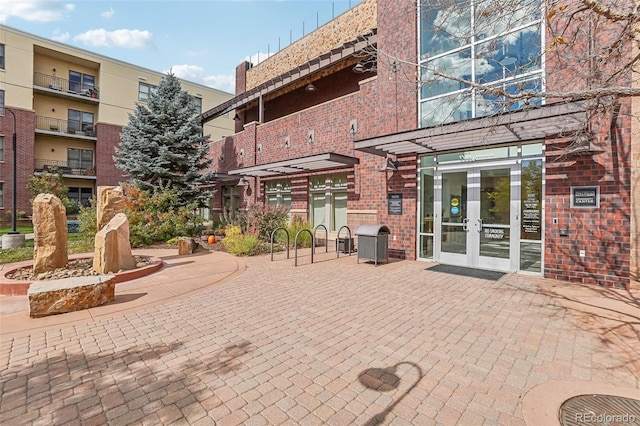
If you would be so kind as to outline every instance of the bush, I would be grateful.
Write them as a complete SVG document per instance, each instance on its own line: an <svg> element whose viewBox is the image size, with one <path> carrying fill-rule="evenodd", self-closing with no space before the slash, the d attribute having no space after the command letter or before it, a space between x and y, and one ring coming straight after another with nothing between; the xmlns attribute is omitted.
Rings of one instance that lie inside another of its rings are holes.
<svg viewBox="0 0 640 426"><path fill-rule="evenodd" d="M222 241L223 245L228 252L234 255L246 255L250 256L256 254L259 250L261 244L259 238L252 234L243 234L241 228L238 226L230 226L225 229L226 236Z"/></svg>
<svg viewBox="0 0 640 426"><path fill-rule="evenodd" d="M295 237L298 232L303 229L310 229L313 233L312 225L310 222L297 218L295 218L291 223L286 226L287 231L289 232L290 240L289 244L291 248L294 246ZM298 237L298 247L311 247L311 236L306 232L302 232ZM286 234L283 232L278 232L276 236L276 240L281 244L286 246Z"/></svg>
<svg viewBox="0 0 640 426"><path fill-rule="evenodd" d="M125 212L129 220L131 245L135 247L143 245L149 245L161 242L165 242L175 237L182 236L194 236L198 234L202 226L203 218L196 213L196 202L185 206L180 204L180 198L175 190L168 189L152 194L137 187L129 184L123 186L125 194Z"/></svg>
<svg viewBox="0 0 640 426"><path fill-rule="evenodd" d="M253 204L244 212L240 214L239 220L244 230L251 233L256 234L260 238L264 240L269 240L273 230L279 227L286 227L288 220L288 208L284 206L273 206L269 205Z"/></svg>
<svg viewBox="0 0 640 426"><path fill-rule="evenodd" d="M92 239L94 238L97 231L97 213L96 202L95 198L91 198L89 207L80 206L78 214L79 230L82 235Z"/></svg>
<svg viewBox="0 0 640 426"><path fill-rule="evenodd" d="M62 173L57 167L54 167L48 171L44 171L38 175L31 176L27 184L27 188L33 192L34 196L31 200L31 204L38 194L52 194L58 197L69 213L75 209L75 203L68 198L68 189L64 184Z"/></svg>

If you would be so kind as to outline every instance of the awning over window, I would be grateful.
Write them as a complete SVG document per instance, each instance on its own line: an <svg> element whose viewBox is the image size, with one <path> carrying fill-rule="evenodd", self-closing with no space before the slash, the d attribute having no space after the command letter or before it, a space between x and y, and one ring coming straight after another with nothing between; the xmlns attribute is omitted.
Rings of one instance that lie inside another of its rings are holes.
<svg viewBox="0 0 640 426"><path fill-rule="evenodd" d="M213 187L217 185L233 185L237 184L240 178L239 176L231 176L226 173L213 173L210 180L200 185L200 188L206 189L207 188Z"/></svg>
<svg viewBox="0 0 640 426"><path fill-rule="evenodd" d="M357 158L335 153L326 153L322 154L299 158L248 167L227 171L228 175L237 175L259 177L266 177L283 175L315 171L327 169L332 169L349 167L359 163L359 159Z"/></svg>
<svg viewBox="0 0 640 426"><path fill-rule="evenodd" d="M385 157L388 153L396 155L411 153L423 154L427 153L472 148L530 140L541 139L547 136L569 134L578 130L586 129L587 115L583 102L552 104L533 109L514 112L495 116L479 118L440 126L415 130L355 141L355 149Z"/></svg>

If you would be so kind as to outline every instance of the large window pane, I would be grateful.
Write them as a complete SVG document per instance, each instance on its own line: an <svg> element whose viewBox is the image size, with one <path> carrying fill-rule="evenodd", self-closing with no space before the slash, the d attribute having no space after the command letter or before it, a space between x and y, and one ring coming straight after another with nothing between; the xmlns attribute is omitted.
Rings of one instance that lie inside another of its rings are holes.
<svg viewBox="0 0 640 426"><path fill-rule="evenodd" d="M332 226L332 231L337 231L343 226L347 226L347 192L343 193L334 193L332 196L333 217Z"/></svg>
<svg viewBox="0 0 640 426"><path fill-rule="evenodd" d="M539 26L531 26L505 36L499 37L478 45L475 56L476 78L479 83L486 83L501 80L519 74L541 69L541 35Z"/></svg>
<svg viewBox="0 0 640 426"><path fill-rule="evenodd" d="M0 44L0 69L4 69L5 67L5 46L4 44Z"/></svg>
<svg viewBox="0 0 640 426"><path fill-rule="evenodd" d="M467 2L463 0L459 0L457 4L455 3L448 7L439 9L429 5L423 8L421 12L422 17L421 28L421 58L436 55L465 45L468 41L471 35L471 10L464 6Z"/></svg>
<svg viewBox="0 0 640 426"><path fill-rule="evenodd" d="M423 98L431 97L463 89L467 86L455 79L471 81L472 77L471 58L471 49L464 49L464 50L448 55L437 58L424 64L422 71L422 85L421 94Z"/></svg>
<svg viewBox="0 0 640 426"><path fill-rule="evenodd" d="M324 193L319 194L312 194L312 202L313 224L314 228L321 224L326 226L326 207L326 197Z"/></svg>
<svg viewBox="0 0 640 426"><path fill-rule="evenodd" d="M421 123L422 127L427 127L467 119L472 117L472 103L470 98L471 94L466 92L448 96L442 97L430 100L422 104L422 118Z"/></svg>
<svg viewBox="0 0 640 426"><path fill-rule="evenodd" d="M476 39L480 39L503 33L522 26L540 19L541 9L541 4L540 0L521 0L517 1L509 0L475 0L475 29L474 34Z"/></svg>

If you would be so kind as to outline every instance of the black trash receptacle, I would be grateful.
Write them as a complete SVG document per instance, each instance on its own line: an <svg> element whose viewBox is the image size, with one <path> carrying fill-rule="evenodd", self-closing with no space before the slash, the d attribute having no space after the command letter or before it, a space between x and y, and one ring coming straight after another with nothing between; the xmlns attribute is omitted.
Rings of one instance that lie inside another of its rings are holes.
<svg viewBox="0 0 640 426"><path fill-rule="evenodd" d="M363 259L373 261L377 265L379 261L384 258L388 262L388 238L390 231L388 227L384 225L376 224L374 225L362 225L358 227L355 234L358 238L357 242L358 252L358 264L360 259Z"/></svg>

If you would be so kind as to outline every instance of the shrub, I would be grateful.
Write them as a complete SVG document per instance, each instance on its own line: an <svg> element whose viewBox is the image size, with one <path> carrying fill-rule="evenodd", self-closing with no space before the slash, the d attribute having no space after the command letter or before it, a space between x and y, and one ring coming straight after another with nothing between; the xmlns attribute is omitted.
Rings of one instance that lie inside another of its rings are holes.
<svg viewBox="0 0 640 426"><path fill-rule="evenodd" d="M97 231L97 213L96 202L95 198L92 198L88 207L80 206L78 214L79 228L80 233L85 236L89 238L94 238Z"/></svg>
<svg viewBox="0 0 640 426"><path fill-rule="evenodd" d="M225 229L226 237L222 240L222 244L228 252L234 255L246 255L250 256L255 254L259 251L260 245L260 241L258 237L252 234L243 234L241 228L238 226L233 225L228 227Z"/></svg>
<svg viewBox="0 0 640 426"><path fill-rule="evenodd" d="M41 193L52 194L58 197L69 213L76 209L74 202L68 198L68 188L64 185L62 173L56 166L51 169L30 177L27 184L27 189L31 190L34 195L30 200L32 204L36 196Z"/></svg>
<svg viewBox="0 0 640 426"><path fill-rule="evenodd" d="M293 247L296 235L300 230L305 229L310 229L313 233L312 225L311 223L298 218L294 218L291 223L286 226L288 232L289 232L290 239L289 246ZM311 247L311 236L306 232L302 232L298 237L298 247ZM276 240L282 245L286 245L286 234L283 232L278 232L276 236Z"/></svg>
<svg viewBox="0 0 640 426"><path fill-rule="evenodd" d="M256 234L260 238L264 240L269 240L273 230L279 227L286 227L288 220L288 208L284 206L275 206L269 205L253 204L244 212L240 214L239 220L244 230Z"/></svg>
<svg viewBox="0 0 640 426"><path fill-rule="evenodd" d="M167 189L152 194L133 185L122 185L125 193L125 211L129 220L130 232L130 240L133 247L167 241L178 236L195 236L201 228L203 219L197 212L195 202L185 206L180 204L180 199L175 190Z"/></svg>

